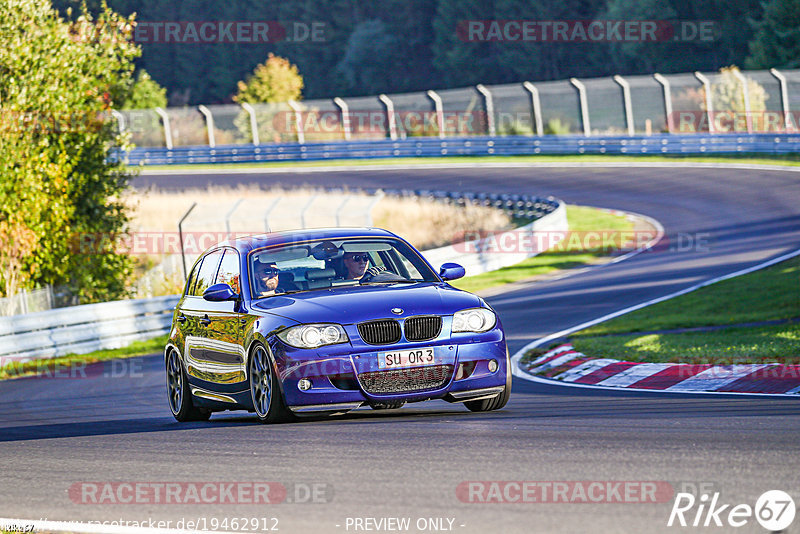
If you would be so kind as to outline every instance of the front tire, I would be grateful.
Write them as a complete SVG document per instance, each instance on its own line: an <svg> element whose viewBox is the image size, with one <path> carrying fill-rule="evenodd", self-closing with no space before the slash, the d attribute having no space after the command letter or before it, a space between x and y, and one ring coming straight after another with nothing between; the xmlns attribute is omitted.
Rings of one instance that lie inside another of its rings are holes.
<svg viewBox="0 0 800 534"><path fill-rule="evenodd" d="M195 407L192 402L190 389L188 385L188 380L179 356L175 349L170 349L166 361L167 392L169 404L172 414L178 422L199 421L207 421L210 417L211 411Z"/></svg>
<svg viewBox="0 0 800 534"><path fill-rule="evenodd" d="M292 415L285 405L278 380L270 357L265 347L261 344L257 344L252 351L249 366L249 382L252 402L256 415L262 423L273 423L286 422L293 419Z"/></svg>
<svg viewBox="0 0 800 534"><path fill-rule="evenodd" d="M506 365L506 381L504 389L501 393L494 397L487 399L464 402L464 405L470 410L474 412L482 412L496 410L503 408L507 403L510 397L512 382L512 377L510 357L507 350Z"/></svg>

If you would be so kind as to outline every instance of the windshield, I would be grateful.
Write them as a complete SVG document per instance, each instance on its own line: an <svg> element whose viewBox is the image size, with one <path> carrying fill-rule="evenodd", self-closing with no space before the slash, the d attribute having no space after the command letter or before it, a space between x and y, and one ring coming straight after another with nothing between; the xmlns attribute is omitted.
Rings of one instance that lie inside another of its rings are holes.
<svg viewBox="0 0 800 534"><path fill-rule="evenodd" d="M311 241L300 244L290 244L254 250L249 257L249 274L251 291L254 299L295 292L316 290L334 287L375 284L388 284L438 281L437 276L415 251L401 240L386 238L353 238L348 239Z"/></svg>

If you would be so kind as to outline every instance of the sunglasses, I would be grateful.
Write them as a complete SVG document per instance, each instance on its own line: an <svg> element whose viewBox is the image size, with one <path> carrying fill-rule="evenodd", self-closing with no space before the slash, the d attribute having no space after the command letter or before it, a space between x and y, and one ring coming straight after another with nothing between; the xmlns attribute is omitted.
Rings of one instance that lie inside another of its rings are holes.
<svg viewBox="0 0 800 534"><path fill-rule="evenodd" d="M368 262L369 260L369 256L365 254L363 255L356 255L346 258L348 259L355 262Z"/></svg>
<svg viewBox="0 0 800 534"><path fill-rule="evenodd" d="M264 278L272 278L278 275L280 271L279 270L278 268L274 267L267 267L263 272Z"/></svg>

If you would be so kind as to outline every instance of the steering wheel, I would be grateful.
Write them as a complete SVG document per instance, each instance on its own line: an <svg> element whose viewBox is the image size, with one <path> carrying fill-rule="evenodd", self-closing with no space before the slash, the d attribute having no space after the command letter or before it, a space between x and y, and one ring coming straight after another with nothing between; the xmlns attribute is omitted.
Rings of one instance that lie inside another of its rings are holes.
<svg viewBox="0 0 800 534"><path fill-rule="evenodd" d="M374 266L367 269L367 270L360 280L360 283L377 282L386 282L403 281L407 279L390 271L386 270L386 268L382 266Z"/></svg>

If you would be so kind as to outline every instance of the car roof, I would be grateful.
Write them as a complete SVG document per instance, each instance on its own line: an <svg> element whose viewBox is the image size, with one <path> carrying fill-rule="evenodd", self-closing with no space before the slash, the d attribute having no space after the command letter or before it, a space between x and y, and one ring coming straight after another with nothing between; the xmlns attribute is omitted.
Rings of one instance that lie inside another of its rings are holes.
<svg viewBox="0 0 800 534"><path fill-rule="evenodd" d="M276 232L240 237L224 241L213 246L209 250L225 246L235 248L241 253L246 254L253 250L270 246L316 240L331 240L347 238L364 237L399 238L395 234L383 229L371 227L350 227L344 228L338 227L336 228L317 228L302 230L292 230Z"/></svg>

